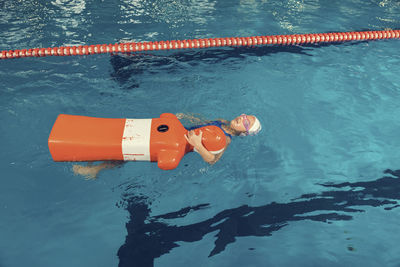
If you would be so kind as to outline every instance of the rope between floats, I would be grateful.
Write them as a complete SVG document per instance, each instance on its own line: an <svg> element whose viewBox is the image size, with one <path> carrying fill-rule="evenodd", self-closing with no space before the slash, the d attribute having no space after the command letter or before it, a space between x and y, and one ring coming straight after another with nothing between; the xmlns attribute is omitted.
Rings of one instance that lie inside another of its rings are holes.
<svg viewBox="0 0 400 267"><path fill-rule="evenodd" d="M193 49L214 47L237 46L284 45L298 45L310 43L323 43L386 39L400 38L400 30L387 30L383 31L373 31L351 32L304 34L259 36L247 37L212 38L202 39L180 40L148 42L133 42L110 44L74 46L68 46L44 48L36 48L16 50L4 50L0 52L0 59L27 57L61 56L82 55L88 55L106 53L123 53L160 50L183 49Z"/></svg>

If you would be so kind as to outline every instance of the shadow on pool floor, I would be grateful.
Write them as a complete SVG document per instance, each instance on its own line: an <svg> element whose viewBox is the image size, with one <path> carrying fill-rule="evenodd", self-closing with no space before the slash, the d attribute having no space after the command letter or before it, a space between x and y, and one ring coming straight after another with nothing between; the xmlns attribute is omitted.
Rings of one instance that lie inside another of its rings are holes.
<svg viewBox="0 0 400 267"><path fill-rule="evenodd" d="M353 207L367 206L374 207L385 206L384 210L390 210L399 206L400 194L400 171L385 170L387 175L376 180L363 182L331 184L320 184L325 188L333 190L319 193L305 194L287 203L271 203L256 207L252 207L245 205L235 208L225 210L206 220L198 223L182 226L169 225L158 219L171 219L184 217L187 213L206 208L210 204L201 204L196 206L184 208L178 211L161 215L150 217L150 209L143 197L133 197L127 200L127 209L130 214L130 221L126 224L128 235L127 233L125 244L121 246L118 252L120 267L137 266L145 267L154 265L154 260L177 246L179 241L190 242L198 241L211 232L218 231L214 248L210 253L209 257L222 252L228 244L235 242L236 237L255 236L269 236L294 221L309 220L330 223L334 221L349 220L353 218L352 213L364 212L363 209ZM306 215L312 212L321 212L321 214L313 215Z"/></svg>

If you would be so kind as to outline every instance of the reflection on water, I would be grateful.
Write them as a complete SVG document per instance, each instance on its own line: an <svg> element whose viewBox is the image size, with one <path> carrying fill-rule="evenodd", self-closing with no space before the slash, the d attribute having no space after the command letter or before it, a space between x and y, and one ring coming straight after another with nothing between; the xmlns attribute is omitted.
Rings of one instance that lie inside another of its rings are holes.
<svg viewBox="0 0 400 267"><path fill-rule="evenodd" d="M134 23L145 23L150 20L153 23L165 23L170 28L175 28L191 22L201 25L205 24L208 20L214 20L213 13L215 10L215 2L213 1L203 0L194 2L185 0L171 1L160 0L144 1L121 0L120 7L122 18L120 21L121 24Z"/></svg>
<svg viewBox="0 0 400 267"><path fill-rule="evenodd" d="M72 14L81 14L84 10L86 7L86 1L84 0L55 0L51 2L51 3L56 6L64 12L65 16L69 16Z"/></svg>
<svg viewBox="0 0 400 267"><path fill-rule="evenodd" d="M5 49L9 49L16 45L26 45L25 42L32 42L45 36L48 18L54 13L44 1L35 1L31 0L27 1L15 0L2 0L0 3L0 25L1 33L0 44Z"/></svg>
<svg viewBox="0 0 400 267"><path fill-rule="evenodd" d="M206 220L196 223L183 226L170 225L161 220L175 219L185 217L189 212L193 213L210 205L206 203L181 209L177 211L155 216L149 216L151 210L144 197L131 197L126 199L127 209L130 214L130 220L126 225L128 234L124 245L120 247L118 254L120 261L119 266L153 266L155 259L177 247L179 241L190 242L198 241L211 232L218 231L213 249L210 252L209 257L222 252L231 243L235 242L236 237L257 236L269 236L294 221L310 220L328 223L335 221L351 220L356 213L363 212L362 206L377 207L384 206L384 210L390 210L400 206L398 202L400 198L400 171L385 170L387 175L376 180L363 182L331 184L320 184L325 189L332 189L318 193L312 193L303 195L288 203L269 203L261 206L253 207L247 205L225 210Z"/></svg>
<svg viewBox="0 0 400 267"><path fill-rule="evenodd" d="M54 22L55 26L59 27L65 35L67 41L63 45L82 45L84 44L83 40L80 40L81 36L80 30L86 29L87 25L89 24L86 17L81 15L85 15L86 4L86 0L54 0L50 3L54 6L58 16L54 17Z"/></svg>

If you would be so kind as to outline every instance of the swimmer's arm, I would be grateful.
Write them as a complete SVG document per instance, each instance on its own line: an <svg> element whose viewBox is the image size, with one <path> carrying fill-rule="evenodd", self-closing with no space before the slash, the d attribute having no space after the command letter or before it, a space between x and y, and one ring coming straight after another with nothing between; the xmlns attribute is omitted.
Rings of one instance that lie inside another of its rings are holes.
<svg viewBox="0 0 400 267"><path fill-rule="evenodd" d="M227 147L230 143L230 138L227 138L227 143L223 151L217 154L213 154L206 149L202 144L198 144L195 146L196 150L201 156L205 162L209 163L211 165L215 164L222 156L225 151Z"/></svg>
<svg viewBox="0 0 400 267"><path fill-rule="evenodd" d="M198 152L205 162L209 163L210 164L214 164L218 159L217 160L217 155L215 155L210 152L201 144L195 146L196 151Z"/></svg>
<svg viewBox="0 0 400 267"><path fill-rule="evenodd" d="M217 154L216 153L214 160L209 164L215 164L222 156L229 144L230 144L231 140L230 138L227 138L227 142L225 147L223 151Z"/></svg>
<svg viewBox="0 0 400 267"><path fill-rule="evenodd" d="M198 135L196 135L194 131L189 131L185 136L185 137L189 144L193 146L203 159L206 162L210 164L214 164L220 159L228 145L230 144L230 138L227 138L227 142L225 147L223 151L218 154L215 155L206 149L202 143L202 132L201 129Z"/></svg>
<svg viewBox="0 0 400 267"><path fill-rule="evenodd" d="M188 143L193 146L203 159L205 161L210 164L214 164L212 163L215 162L216 156L207 150L202 143L202 132L201 129L198 135L193 131L190 131L186 134L184 136Z"/></svg>
<svg viewBox="0 0 400 267"><path fill-rule="evenodd" d="M193 116L195 115L190 114L178 113L176 115L178 119L185 119L192 123L204 123L205 121L206 120Z"/></svg>

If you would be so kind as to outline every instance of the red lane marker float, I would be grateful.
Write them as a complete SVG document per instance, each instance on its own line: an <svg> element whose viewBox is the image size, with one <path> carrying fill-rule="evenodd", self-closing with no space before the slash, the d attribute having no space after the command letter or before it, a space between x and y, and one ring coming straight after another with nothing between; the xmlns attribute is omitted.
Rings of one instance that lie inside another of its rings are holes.
<svg viewBox="0 0 400 267"><path fill-rule="evenodd" d="M233 46L250 46L273 45L277 44L282 45L291 45L311 43L343 42L357 40L393 39L400 38L400 30L387 30L385 31L342 32L336 33L297 34L291 35L278 35L264 36L242 37L214 38L203 39L181 40L146 42L134 42L110 44L74 46L46 48L39 48L15 50L8 50L0 51L0 59L27 57L61 56L80 55L88 55L106 53L121 53L160 50L186 49Z"/></svg>

